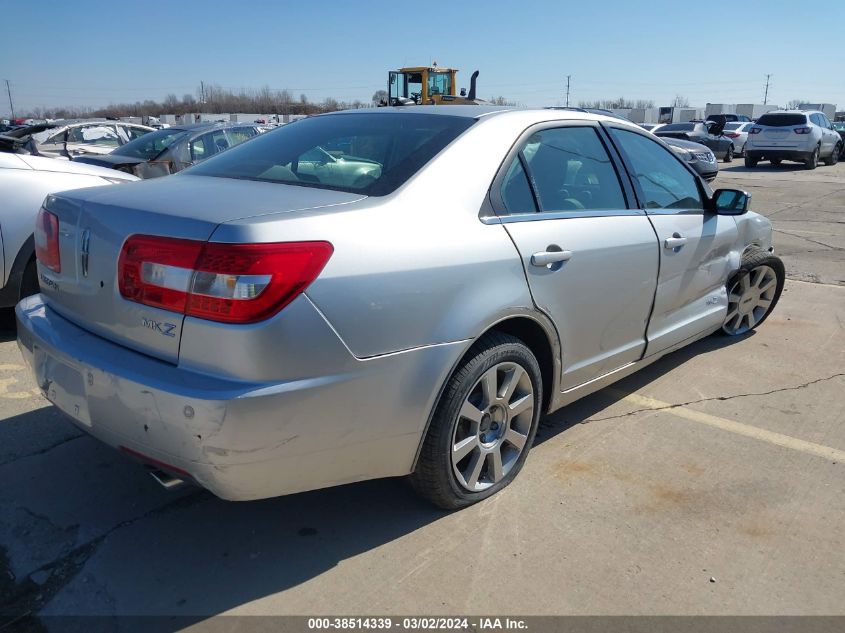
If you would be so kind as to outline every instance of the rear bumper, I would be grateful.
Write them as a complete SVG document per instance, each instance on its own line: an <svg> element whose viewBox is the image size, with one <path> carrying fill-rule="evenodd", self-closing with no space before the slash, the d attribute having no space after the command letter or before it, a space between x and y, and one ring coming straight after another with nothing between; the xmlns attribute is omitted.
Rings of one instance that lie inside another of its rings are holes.
<svg viewBox="0 0 845 633"><path fill-rule="evenodd" d="M185 474L221 498L232 500L258 499L378 477L402 475L410 472L427 419L441 385L464 348L464 342L425 347L366 360L355 360L354 369L335 375L311 376L272 384L240 381L187 370L127 349L81 329L43 304L40 294L22 301L16 309L19 347L45 396L81 429L113 447L144 456L184 478Z"/></svg>
<svg viewBox="0 0 845 633"><path fill-rule="evenodd" d="M813 153L813 149L808 151L800 149L754 149L746 148L746 157L759 160L767 160L774 159L789 160L803 162L810 159Z"/></svg>

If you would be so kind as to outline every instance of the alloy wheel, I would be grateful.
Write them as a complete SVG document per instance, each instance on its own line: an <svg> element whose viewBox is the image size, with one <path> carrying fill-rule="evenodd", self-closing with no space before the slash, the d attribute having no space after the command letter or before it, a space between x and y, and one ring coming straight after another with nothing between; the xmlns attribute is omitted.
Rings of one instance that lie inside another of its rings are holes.
<svg viewBox="0 0 845 633"><path fill-rule="evenodd" d="M750 331L764 318L771 308L777 289L777 275L773 269L766 265L761 265L740 276L738 280L733 284L728 293L728 310L723 329L727 334L738 335Z"/></svg>
<svg viewBox="0 0 845 633"><path fill-rule="evenodd" d="M461 487L473 493L487 489L505 478L516 463L526 446L532 423L535 395L530 375L522 366L513 362L502 362L488 369L477 381L464 401L453 430L451 457L454 475Z"/></svg>

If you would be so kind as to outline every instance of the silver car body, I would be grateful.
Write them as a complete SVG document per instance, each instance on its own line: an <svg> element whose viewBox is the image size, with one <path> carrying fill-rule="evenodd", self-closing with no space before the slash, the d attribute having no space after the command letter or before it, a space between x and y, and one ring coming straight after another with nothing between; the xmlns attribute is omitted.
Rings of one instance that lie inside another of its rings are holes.
<svg viewBox="0 0 845 633"><path fill-rule="evenodd" d="M293 185L193 175L191 170L170 177L107 190L90 190L51 197L45 205L60 220L62 271L58 276L40 265L43 293L18 304L19 346L47 397L81 428L109 444L193 480L227 500L253 499L412 472L431 414L449 376L476 339L495 328L517 333L534 342L548 386L544 409L549 412L590 393L720 328L727 312L726 282L749 244L771 249L771 224L756 213L733 216L663 210L649 214L632 203L611 212L496 215L491 198L504 161L536 130L557 126L618 127L655 140L633 124L581 112L456 106L448 108L414 107L323 116L393 116L396 112L471 117L477 121L393 192L379 197ZM335 250L321 274L293 302L265 322L235 326L177 314L124 300L117 291L116 262L126 236L152 232L173 237L227 243L326 240ZM532 256L557 246L574 254L563 268L532 264ZM83 276L79 244L83 233L91 238ZM195 167L199 170L256 143L258 139ZM676 233L687 238L684 247L673 247ZM632 194L632 184L623 177L625 191Z"/></svg>
<svg viewBox="0 0 845 633"><path fill-rule="evenodd" d="M0 193L3 201L0 216L0 242L3 254L2 289L0 293L0 307L14 306L19 299L20 285L25 268L34 256L33 231L36 215L43 201L48 194L70 189L100 186L137 180L133 175L119 173L108 169L48 158L0 152Z"/></svg>

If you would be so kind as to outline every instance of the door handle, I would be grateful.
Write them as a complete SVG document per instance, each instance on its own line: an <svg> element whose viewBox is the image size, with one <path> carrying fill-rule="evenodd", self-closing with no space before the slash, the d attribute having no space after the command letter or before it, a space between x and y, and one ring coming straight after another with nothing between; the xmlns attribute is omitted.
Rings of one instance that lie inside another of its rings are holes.
<svg viewBox="0 0 845 633"><path fill-rule="evenodd" d="M665 239L664 244L665 249L678 249L683 246L687 243L687 238L683 237L676 233L671 237Z"/></svg>
<svg viewBox="0 0 845 633"><path fill-rule="evenodd" d="M573 255L573 251L563 250L558 251L545 251L534 253L531 257L531 265L538 267L544 267L553 264L570 260Z"/></svg>

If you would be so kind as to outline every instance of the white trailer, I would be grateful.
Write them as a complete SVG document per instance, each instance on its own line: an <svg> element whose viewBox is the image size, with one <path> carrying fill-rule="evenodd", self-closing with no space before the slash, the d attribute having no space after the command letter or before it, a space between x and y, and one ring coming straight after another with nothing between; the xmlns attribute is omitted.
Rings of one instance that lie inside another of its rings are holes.
<svg viewBox="0 0 845 633"><path fill-rule="evenodd" d="M757 119L764 114L771 111L778 110L777 106L769 104L738 104L736 107L736 114L746 116L753 120Z"/></svg>
<svg viewBox="0 0 845 633"><path fill-rule="evenodd" d="M829 119L833 120L836 115L836 105L827 103L818 103L816 104L800 104L799 109L806 110L817 110L823 112Z"/></svg>
<svg viewBox="0 0 845 633"><path fill-rule="evenodd" d="M705 110L705 118L715 115L722 114L737 114L737 105L735 104L707 103Z"/></svg>

